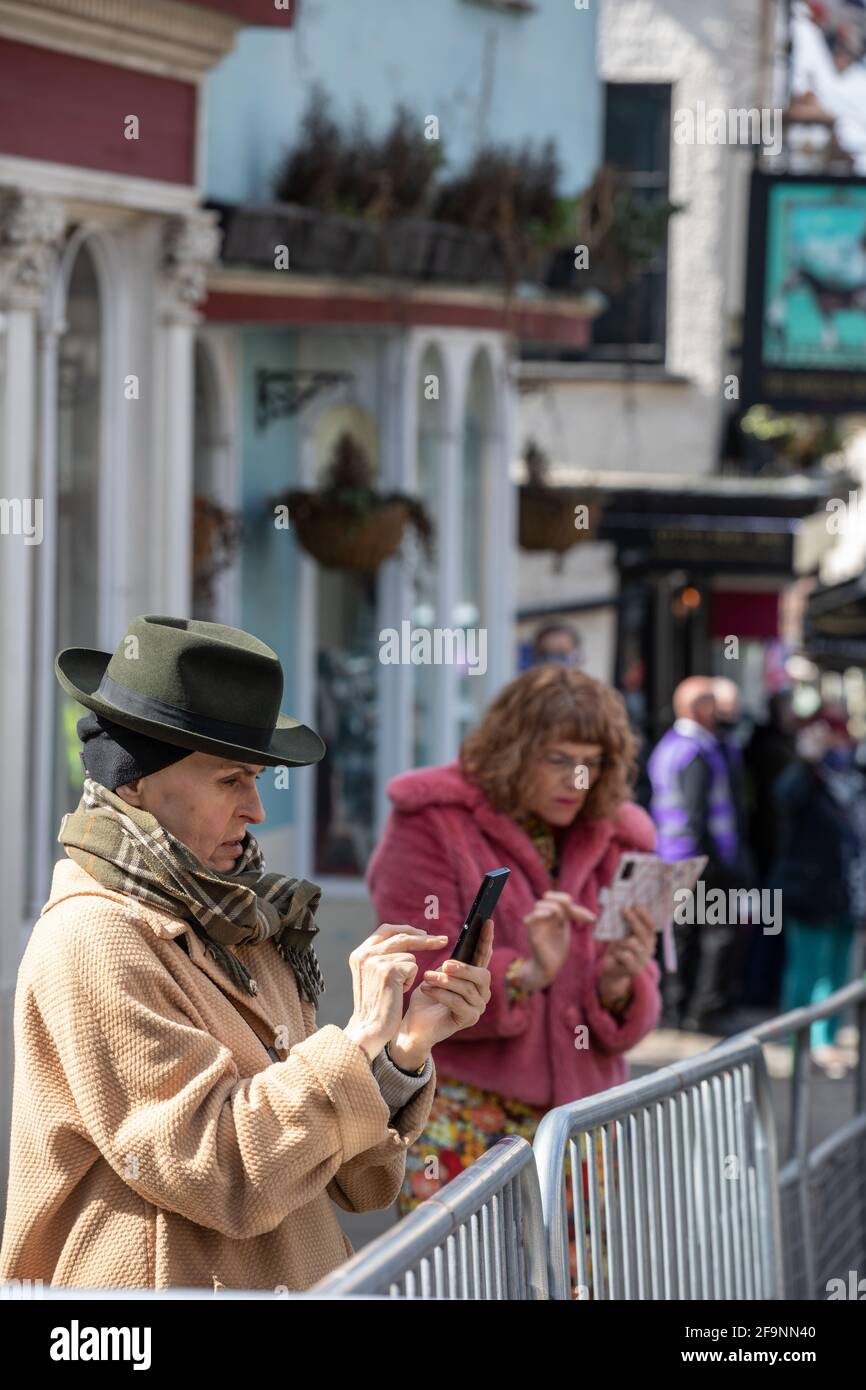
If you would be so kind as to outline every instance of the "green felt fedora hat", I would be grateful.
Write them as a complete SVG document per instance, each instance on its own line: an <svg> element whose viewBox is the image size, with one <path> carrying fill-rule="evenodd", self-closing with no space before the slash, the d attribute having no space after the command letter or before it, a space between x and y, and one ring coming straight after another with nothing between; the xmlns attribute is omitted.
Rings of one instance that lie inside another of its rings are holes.
<svg viewBox="0 0 866 1390"><path fill-rule="evenodd" d="M114 654L81 647L64 648L55 659L55 672L62 687L82 705L113 722L171 744L224 757L271 766L304 766L319 762L326 748L318 734L295 718L280 711L284 682L280 660L272 649L247 632L214 622L149 614L133 618Z"/></svg>

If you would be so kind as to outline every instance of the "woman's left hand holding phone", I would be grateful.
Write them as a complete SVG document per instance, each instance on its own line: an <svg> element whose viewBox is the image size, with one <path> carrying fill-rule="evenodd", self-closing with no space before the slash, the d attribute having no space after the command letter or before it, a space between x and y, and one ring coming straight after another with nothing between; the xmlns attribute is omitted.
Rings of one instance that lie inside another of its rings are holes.
<svg viewBox="0 0 866 1390"><path fill-rule="evenodd" d="M620 1011L631 999L633 979L643 971L655 952L656 934L653 919L645 908L634 906L623 910L622 915L628 929L628 935L621 940L607 943L601 962L597 978L597 993L604 1007Z"/></svg>
<svg viewBox="0 0 866 1390"><path fill-rule="evenodd" d="M423 980L412 996L395 1038L389 1042L389 1052L394 1063L408 1070L418 1070L424 1063L432 1047L458 1031L474 1026L482 1015L491 996L491 979L488 967L493 952L494 922L490 917L483 923L473 964L446 959L438 970L427 970Z"/></svg>

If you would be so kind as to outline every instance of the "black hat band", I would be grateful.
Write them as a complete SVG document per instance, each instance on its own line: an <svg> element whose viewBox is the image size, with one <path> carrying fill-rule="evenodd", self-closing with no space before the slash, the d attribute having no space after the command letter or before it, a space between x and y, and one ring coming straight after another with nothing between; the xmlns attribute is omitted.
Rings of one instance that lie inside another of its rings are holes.
<svg viewBox="0 0 866 1390"><path fill-rule="evenodd" d="M113 680L106 672L102 677L96 693L124 713L138 717L162 721L181 731L194 733L224 742L237 744L265 752L269 750L274 734L274 728L262 728L225 722L205 715L195 714L157 698L139 695Z"/></svg>

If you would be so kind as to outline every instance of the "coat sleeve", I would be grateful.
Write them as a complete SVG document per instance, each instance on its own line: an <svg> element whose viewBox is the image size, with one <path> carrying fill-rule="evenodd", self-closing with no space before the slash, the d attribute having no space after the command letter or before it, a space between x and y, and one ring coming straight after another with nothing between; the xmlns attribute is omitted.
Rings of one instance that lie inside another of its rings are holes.
<svg viewBox="0 0 866 1390"><path fill-rule="evenodd" d="M358 1212L383 1209L395 1201L404 1180L406 1151L422 1133L431 1109L436 1089L436 1073L431 1061L431 1076L421 1090L391 1118L385 1140L343 1163L326 1189L328 1194L337 1205L347 1211Z"/></svg>
<svg viewBox="0 0 866 1390"><path fill-rule="evenodd" d="M327 1195L342 1209L352 1212L361 1212L385 1209L395 1201L402 1185L405 1174L406 1151L422 1132L427 1122L435 1094L436 1074L432 1058L428 1057L425 1068L426 1078L423 1085L414 1089L404 1105L396 1107L390 1103L391 1088L387 1086L388 1096L383 1096L389 1108L388 1130L383 1142L366 1150L343 1163L326 1187ZM301 1010L308 1036L313 1036L316 1030L315 1009L307 1000L301 999ZM398 1071L392 1064L382 1068L383 1053L374 1062L371 1072L382 1095L382 1078ZM394 1094L401 1088L394 1086Z"/></svg>
<svg viewBox="0 0 866 1390"><path fill-rule="evenodd" d="M432 1082L401 1112L400 1129L388 1128L388 1109L363 1050L337 1026L325 1025L291 1048L288 1057L242 1079L231 1054L203 1025L179 982L146 937L109 912L98 913L99 921L76 919L57 924L34 981L33 992L84 1130L97 1150L127 1185L153 1204L231 1238L246 1239L276 1229L287 1216L326 1190L336 1174L345 1173L347 1186L372 1206L388 1205L403 1178L406 1146L432 1102Z"/></svg>
<svg viewBox="0 0 866 1390"><path fill-rule="evenodd" d="M601 1051L611 1054L630 1050L657 1025L662 1005L658 987L659 967L652 959L632 981L632 996L627 1007L619 1014L612 1013L603 1006L597 994L597 979L603 951L599 951L596 957L594 970L585 980L582 992L581 1005L593 1042Z"/></svg>
<svg viewBox="0 0 866 1390"><path fill-rule="evenodd" d="M382 1094L389 1106L389 1118L392 1119L423 1087L430 1078L433 1066L432 1057L428 1055L423 1069L418 1075L401 1072L389 1059L384 1049L372 1062L372 1071Z"/></svg>
<svg viewBox="0 0 866 1390"><path fill-rule="evenodd" d="M423 980L426 969L437 970L450 955L466 913L472 903L460 900L453 869L453 854L443 842L433 817L425 812L409 813L392 810L368 872L367 883L379 922L413 925L433 934L448 935L449 943L442 951L419 954L419 974L405 1002ZM533 1009L543 1005L537 994L512 1003L507 997L504 977L510 963L522 953L512 948L494 944L489 970L491 975L491 997L483 1014L472 1028L461 1030L448 1039L449 1044L518 1036L527 1028ZM429 897L437 898L437 918L424 916Z"/></svg>

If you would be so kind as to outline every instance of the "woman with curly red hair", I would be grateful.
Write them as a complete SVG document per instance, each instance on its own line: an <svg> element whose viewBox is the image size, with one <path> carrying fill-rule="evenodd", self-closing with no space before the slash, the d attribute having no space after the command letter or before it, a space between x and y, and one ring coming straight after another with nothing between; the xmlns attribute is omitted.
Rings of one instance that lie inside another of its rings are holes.
<svg viewBox="0 0 866 1390"><path fill-rule="evenodd" d="M430 1196L506 1133L530 1138L549 1108L596 1093L627 1079L625 1053L656 1025L660 1009L654 930L649 914L637 907L627 914L629 936L621 942L601 943L591 935L602 889L610 883L624 851L652 851L656 832L648 815L629 800L637 747L620 694L577 669L543 664L507 684L462 743L458 759L444 766L410 771L391 780L387 790L394 807L368 869L367 883L379 920L411 924L448 935L449 943L414 985L446 1008L440 985L449 980L458 988L459 966L447 958L484 872L503 865L512 871L495 914L490 1001L478 1022L433 1049L439 1088L424 1132L411 1151L399 1204L401 1215Z"/></svg>

